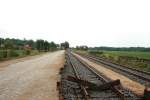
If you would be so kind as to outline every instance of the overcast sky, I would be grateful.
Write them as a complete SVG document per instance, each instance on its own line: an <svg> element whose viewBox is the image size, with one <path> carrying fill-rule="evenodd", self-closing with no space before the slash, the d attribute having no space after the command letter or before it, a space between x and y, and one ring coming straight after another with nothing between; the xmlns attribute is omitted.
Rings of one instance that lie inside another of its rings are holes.
<svg viewBox="0 0 150 100"><path fill-rule="evenodd" d="M113 46L117 47L134 46L143 46L150 47L150 0L0 0L0 37L18 38L23 39L23 38L30 39L44 39L50 41L54 41L58 43L66 41L70 42L71 46L81 45L96 46Z"/></svg>

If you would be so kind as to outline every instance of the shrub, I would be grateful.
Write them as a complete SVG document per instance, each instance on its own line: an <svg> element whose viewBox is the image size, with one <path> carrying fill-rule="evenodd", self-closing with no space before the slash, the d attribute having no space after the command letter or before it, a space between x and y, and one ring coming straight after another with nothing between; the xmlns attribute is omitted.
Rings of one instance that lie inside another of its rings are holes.
<svg viewBox="0 0 150 100"><path fill-rule="evenodd" d="M31 53L31 51L30 50L26 50L25 53L26 55L30 55Z"/></svg>
<svg viewBox="0 0 150 100"><path fill-rule="evenodd" d="M9 56L12 57L18 57L19 56L18 52L14 50L10 50L9 52Z"/></svg>
<svg viewBox="0 0 150 100"><path fill-rule="evenodd" d="M7 51L5 50L1 50L0 53L0 59L7 58Z"/></svg>

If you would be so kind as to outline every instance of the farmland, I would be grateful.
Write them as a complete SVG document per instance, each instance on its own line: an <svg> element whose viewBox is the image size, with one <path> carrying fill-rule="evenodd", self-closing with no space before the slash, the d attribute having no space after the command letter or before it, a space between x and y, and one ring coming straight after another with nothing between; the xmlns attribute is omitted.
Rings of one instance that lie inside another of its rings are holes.
<svg viewBox="0 0 150 100"><path fill-rule="evenodd" d="M81 51L76 51L83 54L90 54L101 57L102 58L108 61L119 64L125 66L133 68L144 71L149 72L150 72L150 52L136 51L105 51L107 50L99 51L101 50L97 51L85 51L79 50Z"/></svg>
<svg viewBox="0 0 150 100"><path fill-rule="evenodd" d="M124 56L135 57L143 59L150 59L150 52L146 52L136 51L129 51L131 52L127 51L103 51L106 55L117 56Z"/></svg>

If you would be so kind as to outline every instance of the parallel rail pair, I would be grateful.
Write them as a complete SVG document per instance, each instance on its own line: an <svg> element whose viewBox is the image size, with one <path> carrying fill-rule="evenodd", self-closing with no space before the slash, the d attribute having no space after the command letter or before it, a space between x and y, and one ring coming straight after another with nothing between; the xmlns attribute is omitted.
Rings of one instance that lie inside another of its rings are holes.
<svg viewBox="0 0 150 100"><path fill-rule="evenodd" d="M115 83L117 82L111 82L111 80L110 80L104 76L91 66L90 66L86 63L80 59L72 55L68 50L66 60L67 58L67 63L66 68L63 69L63 72L61 72L62 76L61 82L59 84L59 89L64 98L62 99L71 100L99 100L104 99L123 100L137 100L142 98L138 97L130 91L129 91L125 89L119 84L120 85L113 85L113 83L117 84ZM69 80L68 77L68 76L75 77ZM97 86L97 89L94 87ZM66 91L70 91L71 92L66 92ZM75 79L72 81L70 80ZM71 68L72 66L72 70ZM77 85L79 86L76 86Z"/></svg>
<svg viewBox="0 0 150 100"><path fill-rule="evenodd" d="M78 54L81 56L82 56L98 64L103 65L103 66L112 70L116 72L124 75L131 79L140 83L144 85L145 85L145 89L143 94L143 98L146 100L149 100L150 96L150 73L148 72L141 71L134 68L129 67L114 63L106 60L97 56L89 55L85 55L77 53Z"/></svg>
<svg viewBox="0 0 150 100"><path fill-rule="evenodd" d="M82 55L82 56L87 58L88 59L93 61L99 64L102 64L106 67L110 69L120 73L132 79L133 80L134 80L146 86L146 87L150 87L150 73L146 72L145 72L138 70L128 67L117 64L110 62L107 61L99 57L94 56L90 55Z"/></svg>

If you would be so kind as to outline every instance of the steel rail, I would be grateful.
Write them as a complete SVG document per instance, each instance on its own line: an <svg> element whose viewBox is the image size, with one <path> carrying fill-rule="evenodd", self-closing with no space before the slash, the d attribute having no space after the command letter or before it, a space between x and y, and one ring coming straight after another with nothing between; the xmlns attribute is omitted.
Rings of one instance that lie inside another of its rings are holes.
<svg viewBox="0 0 150 100"><path fill-rule="evenodd" d="M110 80L106 78L106 77L101 75L97 70L88 64L84 61L74 55L73 55L78 61L86 67L92 72L94 73L92 74L94 74L100 78L101 80L102 78L102 81L106 83L110 81ZM127 100L125 99L126 97L124 95L124 94L121 90L116 87L112 87L111 89L123 100ZM105 78L104 79L104 77L105 77Z"/></svg>
<svg viewBox="0 0 150 100"><path fill-rule="evenodd" d="M83 92L85 99L85 100L89 100L90 95L88 93L85 87L81 84L79 84ZM68 54L69 61L74 71L76 78L81 79L74 64L72 62Z"/></svg>
<svg viewBox="0 0 150 100"><path fill-rule="evenodd" d="M125 68L136 71L140 73L147 74L145 75L150 75L150 72L143 71L133 68L119 64L108 61L109 62L116 65L123 67L127 67ZM104 59L97 56L90 55L93 57L104 61Z"/></svg>
<svg viewBox="0 0 150 100"><path fill-rule="evenodd" d="M112 68L118 69L116 69L129 74L139 78L143 80L150 82L150 78L146 78L146 77L144 77L144 75L141 76L141 75L138 75L137 73L132 73L132 72L128 71L128 68L124 67L125 69L122 68L119 68L119 67L115 67L110 64L114 64L115 65L114 63L111 63L111 62L107 62L103 60L101 61L101 60L95 57L93 57L93 56L91 57L91 56L86 56L86 58L88 58L94 61L96 61L105 65L107 65L107 66L112 66ZM138 71L139 72L144 74L146 74L143 72L142 71ZM130 70L134 71L133 69ZM148 73L147 75L149 75ZM136 71L137 71L137 70Z"/></svg>

